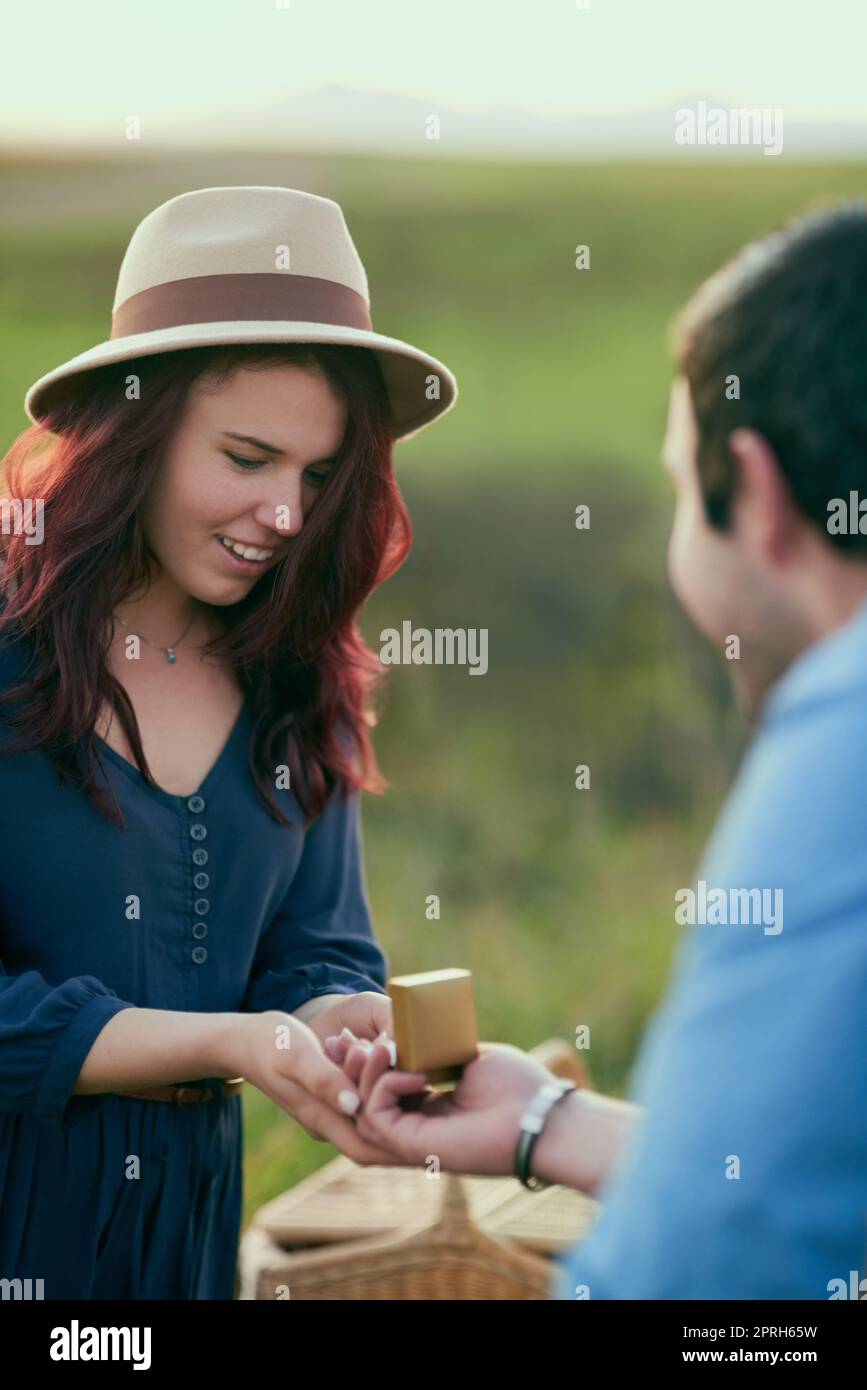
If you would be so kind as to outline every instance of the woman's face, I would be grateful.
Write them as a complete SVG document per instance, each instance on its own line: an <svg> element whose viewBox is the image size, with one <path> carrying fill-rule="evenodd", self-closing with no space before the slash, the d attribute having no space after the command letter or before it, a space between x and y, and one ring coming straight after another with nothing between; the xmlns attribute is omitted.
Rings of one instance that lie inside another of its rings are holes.
<svg viewBox="0 0 867 1390"><path fill-rule="evenodd" d="M182 592L207 604L227 606L242 600L262 573L282 560L302 526L336 460L346 426L347 406L321 371L293 364L253 369L238 368L219 386L201 377L189 394L185 410L143 504L142 519L146 538L165 578L171 578ZM245 559L226 549L226 541L239 542L254 553Z"/></svg>

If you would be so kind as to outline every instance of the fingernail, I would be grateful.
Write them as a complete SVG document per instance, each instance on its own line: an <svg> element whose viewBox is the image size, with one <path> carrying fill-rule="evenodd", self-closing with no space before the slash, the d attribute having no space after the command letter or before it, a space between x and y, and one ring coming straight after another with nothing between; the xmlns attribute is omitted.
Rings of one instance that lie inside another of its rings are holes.
<svg viewBox="0 0 867 1390"><path fill-rule="evenodd" d="M397 1047L395 1041L386 1037L385 1042L388 1047L390 1056L390 1063L393 1067L397 1065Z"/></svg>
<svg viewBox="0 0 867 1390"><path fill-rule="evenodd" d="M325 1046L331 1045L331 1046L335 1045L338 1041L337 1035L332 1035L325 1039Z"/></svg>
<svg viewBox="0 0 867 1390"><path fill-rule="evenodd" d="M360 1044L364 1051L368 1053L372 1051L373 1045L370 1041L366 1039L360 1040Z"/></svg>
<svg viewBox="0 0 867 1390"><path fill-rule="evenodd" d="M342 1090L338 1096L338 1103L341 1110L347 1114L354 1114L358 1108L360 1102L360 1098L355 1092L348 1090Z"/></svg>
<svg viewBox="0 0 867 1390"><path fill-rule="evenodd" d="M352 1041L356 1041L355 1035L348 1027L344 1027L340 1035L339 1034L340 1038L347 1038Z"/></svg>

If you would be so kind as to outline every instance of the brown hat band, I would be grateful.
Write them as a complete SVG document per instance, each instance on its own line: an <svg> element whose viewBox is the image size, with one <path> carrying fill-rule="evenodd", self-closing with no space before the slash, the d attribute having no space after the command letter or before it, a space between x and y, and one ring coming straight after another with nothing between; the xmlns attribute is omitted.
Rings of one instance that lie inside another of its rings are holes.
<svg viewBox="0 0 867 1390"><path fill-rule="evenodd" d="M112 317L111 339L199 323L263 320L324 323L371 331L373 327L368 304L362 295L341 283L318 277L276 272L253 272L192 277L163 283L137 293L118 306Z"/></svg>

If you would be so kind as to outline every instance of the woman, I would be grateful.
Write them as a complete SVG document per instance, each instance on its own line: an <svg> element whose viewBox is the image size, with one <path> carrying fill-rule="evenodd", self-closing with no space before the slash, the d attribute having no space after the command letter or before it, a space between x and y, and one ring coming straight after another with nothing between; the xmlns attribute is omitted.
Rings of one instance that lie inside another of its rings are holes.
<svg viewBox="0 0 867 1390"><path fill-rule="evenodd" d="M435 358L372 330L364 270L337 204L293 189L257 187L195 190L162 204L137 227L120 270L110 339L39 379L24 401L32 422L4 460L4 490L22 517L37 509L40 532L5 534L0 652L0 1269L6 1278L41 1279L45 1298L232 1298L241 1214L242 1078L359 1162L391 1162L386 1152L361 1140L352 1118L359 1095L322 1043L346 1027L368 1041L388 1032L387 962L372 933L361 861L358 794L382 787L366 728L379 665L355 625L361 603L404 559L412 533L392 473L391 446L445 412L457 398L454 378Z"/></svg>

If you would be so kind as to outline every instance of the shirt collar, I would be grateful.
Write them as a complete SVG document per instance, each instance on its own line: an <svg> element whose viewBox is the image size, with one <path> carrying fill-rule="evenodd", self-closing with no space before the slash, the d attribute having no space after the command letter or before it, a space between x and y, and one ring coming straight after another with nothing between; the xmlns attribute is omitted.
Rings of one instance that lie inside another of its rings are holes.
<svg viewBox="0 0 867 1390"><path fill-rule="evenodd" d="M772 687L763 704L760 719L762 727L803 703L867 686L867 599L865 599L849 619L826 635L812 643L799 654Z"/></svg>

